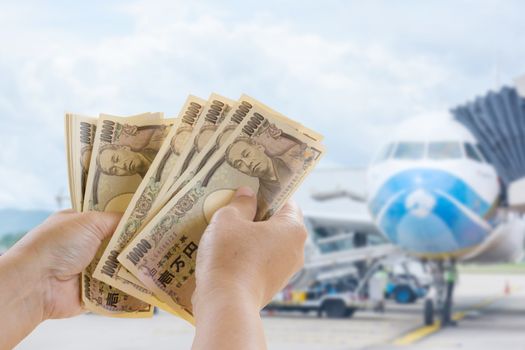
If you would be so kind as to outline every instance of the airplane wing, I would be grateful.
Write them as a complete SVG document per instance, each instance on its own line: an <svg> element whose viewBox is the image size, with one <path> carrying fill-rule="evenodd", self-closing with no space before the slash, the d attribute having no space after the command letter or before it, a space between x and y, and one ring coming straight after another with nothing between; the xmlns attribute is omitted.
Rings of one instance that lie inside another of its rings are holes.
<svg viewBox="0 0 525 350"><path fill-rule="evenodd" d="M374 223L371 216L368 212L358 214L334 213L321 213L313 211L304 211L303 213L307 223L316 227L323 226L346 229L352 231L356 231L374 234L379 234L380 232L376 225Z"/></svg>
<svg viewBox="0 0 525 350"><path fill-rule="evenodd" d="M332 190L314 192L310 195L314 200L321 201L332 200L338 198L347 198L359 202L366 203L366 195L363 193L361 193L347 189L336 189Z"/></svg>
<svg viewBox="0 0 525 350"><path fill-rule="evenodd" d="M298 190L294 198L305 212L318 213L335 213L359 215L363 213L367 215L368 211L364 202L366 196L362 189L366 188L366 169L362 168L324 168L316 169L311 173Z"/></svg>

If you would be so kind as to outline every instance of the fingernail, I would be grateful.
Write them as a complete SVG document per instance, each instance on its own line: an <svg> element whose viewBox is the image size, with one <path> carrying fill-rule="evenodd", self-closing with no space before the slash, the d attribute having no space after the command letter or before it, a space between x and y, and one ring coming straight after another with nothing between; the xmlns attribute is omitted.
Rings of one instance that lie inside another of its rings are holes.
<svg viewBox="0 0 525 350"><path fill-rule="evenodd" d="M249 197L253 197L255 194L253 190L249 187L245 186L241 186L236 192L235 197L240 197L244 196Z"/></svg>

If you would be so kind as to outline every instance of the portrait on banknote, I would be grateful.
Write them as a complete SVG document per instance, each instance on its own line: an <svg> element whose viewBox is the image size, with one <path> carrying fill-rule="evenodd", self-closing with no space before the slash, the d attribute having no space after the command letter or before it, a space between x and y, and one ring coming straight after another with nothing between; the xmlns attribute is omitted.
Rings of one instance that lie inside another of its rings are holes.
<svg viewBox="0 0 525 350"><path fill-rule="evenodd" d="M101 144L96 154L92 195L91 199L95 208L120 209L119 203L128 203L138 185L147 172L166 136L168 129L167 125L156 125L134 126L123 124L109 120L104 120L101 133L101 141L107 140L106 144ZM100 186L121 187L118 190L99 192ZM117 197L107 198L107 193L118 193ZM127 181L119 181L120 177L128 177ZM127 191L125 187L130 187Z"/></svg>
<svg viewBox="0 0 525 350"><path fill-rule="evenodd" d="M216 170L224 163L244 174L258 180L257 198L258 202L258 212L270 215L268 211L271 203L275 201L275 196L282 193L294 175L304 170L313 159L314 155L307 145L293 136L283 132L274 125L265 121L264 125L258 129L257 134L250 137L243 135L236 137L226 149L224 157L212 166L204 178L203 183L204 188L213 176ZM221 190L225 194L222 196L211 193L206 200L225 202L218 197L228 197L232 194ZM205 208L216 208L216 205L208 205L204 204ZM210 213L205 213L205 217L209 217Z"/></svg>

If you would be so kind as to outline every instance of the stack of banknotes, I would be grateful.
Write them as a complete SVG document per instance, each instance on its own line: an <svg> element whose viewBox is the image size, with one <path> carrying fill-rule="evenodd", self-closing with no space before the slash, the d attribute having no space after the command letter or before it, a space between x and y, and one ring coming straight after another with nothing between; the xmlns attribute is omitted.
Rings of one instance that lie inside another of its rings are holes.
<svg viewBox="0 0 525 350"><path fill-rule="evenodd" d="M257 195L258 205L256 220L266 220L283 205L318 162L324 151L321 135L288 118L246 95L235 101L213 93L208 100L189 95L176 118L165 119L162 113L147 113L125 117L102 114L96 118L67 113L65 119L70 194L73 208L79 212L92 211L122 212L123 216L114 234L102 244L93 261L82 273L81 290L83 304L87 310L104 315L119 317L151 317L154 305L193 323L191 298L195 285L194 273L199 240L215 211L229 202L235 190L241 186L250 186Z"/></svg>

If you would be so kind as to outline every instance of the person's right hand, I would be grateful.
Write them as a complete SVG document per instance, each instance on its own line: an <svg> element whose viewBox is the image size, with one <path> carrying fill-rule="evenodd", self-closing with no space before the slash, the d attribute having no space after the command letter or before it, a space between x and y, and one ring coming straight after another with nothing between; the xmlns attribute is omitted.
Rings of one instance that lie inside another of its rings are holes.
<svg viewBox="0 0 525 350"><path fill-rule="evenodd" d="M295 204L288 203L267 221L253 222L257 204L255 195L249 187L242 187L237 191L230 204L218 210L214 215L200 242L197 256L196 273L196 288L193 298L194 310L198 311L200 302L209 304L211 300L224 297L229 300L244 300L253 303L259 309L268 303L275 294L285 286L290 277L302 267L304 260L304 245L307 235L301 212Z"/></svg>

